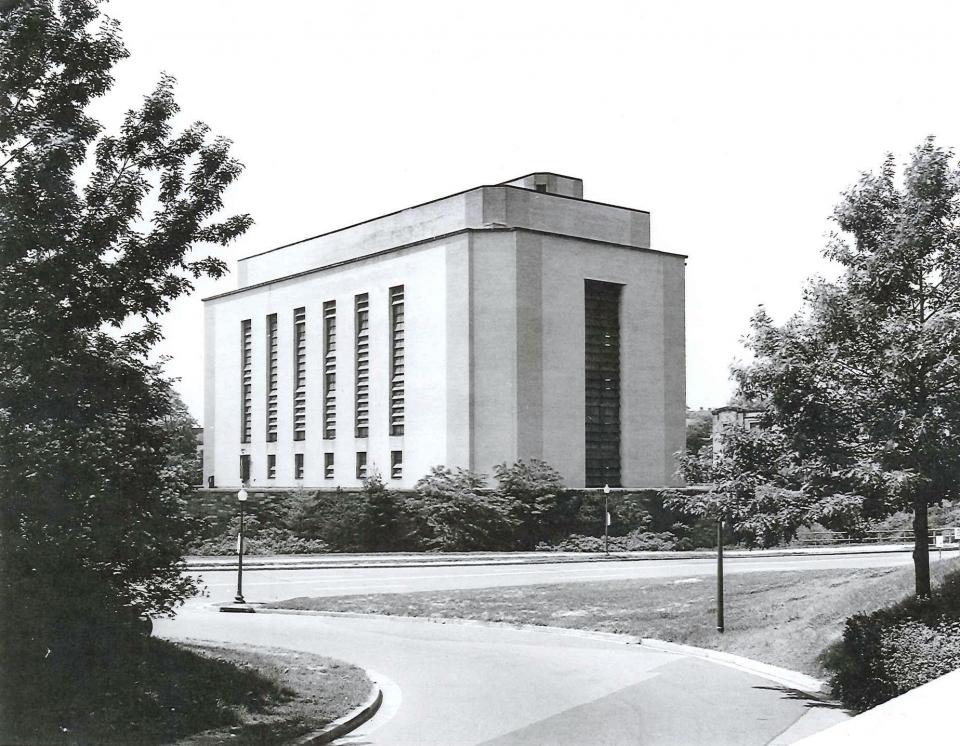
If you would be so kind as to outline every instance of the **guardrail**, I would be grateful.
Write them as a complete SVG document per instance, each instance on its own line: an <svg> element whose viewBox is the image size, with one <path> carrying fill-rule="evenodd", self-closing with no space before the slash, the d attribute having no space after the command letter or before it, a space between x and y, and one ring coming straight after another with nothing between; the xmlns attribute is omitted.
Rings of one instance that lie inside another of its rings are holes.
<svg viewBox="0 0 960 746"><path fill-rule="evenodd" d="M805 532L796 538L793 543L803 546L823 546L845 544L912 544L914 540L914 532L910 530L870 530L860 534L832 531L815 531ZM951 546L960 542L960 528L956 527L931 529L928 533L929 546L937 548L939 538L943 546Z"/></svg>

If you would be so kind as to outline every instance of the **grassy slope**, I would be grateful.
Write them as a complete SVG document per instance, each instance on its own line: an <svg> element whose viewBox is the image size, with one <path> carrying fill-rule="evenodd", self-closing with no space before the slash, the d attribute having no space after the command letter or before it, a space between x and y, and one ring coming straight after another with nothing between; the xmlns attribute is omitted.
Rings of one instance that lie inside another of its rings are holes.
<svg viewBox="0 0 960 746"><path fill-rule="evenodd" d="M21 684L24 707L18 707L19 721L0 723L0 742L27 744L220 744L278 744L320 728L365 701L371 685L362 670L337 660L289 651L184 645L149 638L139 650L98 663L75 667L56 684L26 677ZM43 706L29 707L30 700Z"/></svg>
<svg viewBox="0 0 960 746"><path fill-rule="evenodd" d="M631 580L417 593L292 599L272 605L287 608L473 619L545 625L633 634L733 652L769 663L820 676L824 673L817 658L824 648L840 635L845 618L856 612L871 611L903 598L913 590L913 568L729 574L725 580L725 634L715 631L715 580L709 577L665 581ZM935 582L941 581L946 571L960 570L960 559L932 564Z"/></svg>

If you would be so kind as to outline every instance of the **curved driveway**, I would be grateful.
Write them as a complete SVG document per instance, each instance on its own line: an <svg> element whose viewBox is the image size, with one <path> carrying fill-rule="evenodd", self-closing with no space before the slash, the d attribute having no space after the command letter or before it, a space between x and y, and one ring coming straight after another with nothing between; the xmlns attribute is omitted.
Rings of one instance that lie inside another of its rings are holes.
<svg viewBox="0 0 960 746"><path fill-rule="evenodd" d="M660 744L674 746L699 744L751 746L770 743L817 704L768 680L699 659L606 640L535 630L439 623L422 620L274 614L221 614L204 605L191 604L174 620L157 621L156 634L171 639L198 639L300 649L344 659L385 675L385 702L380 714L339 743L361 745L518 746L536 744Z"/></svg>

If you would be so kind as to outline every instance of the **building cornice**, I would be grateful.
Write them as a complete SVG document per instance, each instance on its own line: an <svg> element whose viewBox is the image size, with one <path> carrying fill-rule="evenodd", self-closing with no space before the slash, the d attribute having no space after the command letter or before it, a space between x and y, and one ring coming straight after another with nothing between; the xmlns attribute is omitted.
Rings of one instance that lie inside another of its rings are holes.
<svg viewBox="0 0 960 746"><path fill-rule="evenodd" d="M598 239L586 238L560 233L521 227L497 227L482 228L470 227L395 246L375 252L272 279L204 298L203 302L212 301L311 275L378 258L406 249L472 233L505 232L519 232L578 241L641 252L687 259L687 255L641 247Z"/></svg>

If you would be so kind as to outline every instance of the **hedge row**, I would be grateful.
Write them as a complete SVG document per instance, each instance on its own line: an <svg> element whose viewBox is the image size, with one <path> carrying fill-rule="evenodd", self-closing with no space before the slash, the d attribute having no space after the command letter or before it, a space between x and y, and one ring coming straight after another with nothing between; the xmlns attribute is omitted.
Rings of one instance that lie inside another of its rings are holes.
<svg viewBox="0 0 960 746"><path fill-rule="evenodd" d="M521 462L498 466L495 472L497 487L490 488L486 477L466 470L436 467L410 491L390 491L377 476L367 480L362 490L254 492L246 504L245 549L250 553L437 551L481 551L549 549L596 550L587 539L603 536L604 495L596 491L565 489L558 473L542 461ZM669 549L712 545L714 528L665 508L658 489L646 489L609 496L611 549L644 548ZM191 552L197 554L228 554L234 552L238 527L236 498L232 492L205 493L189 507L196 520Z"/></svg>

